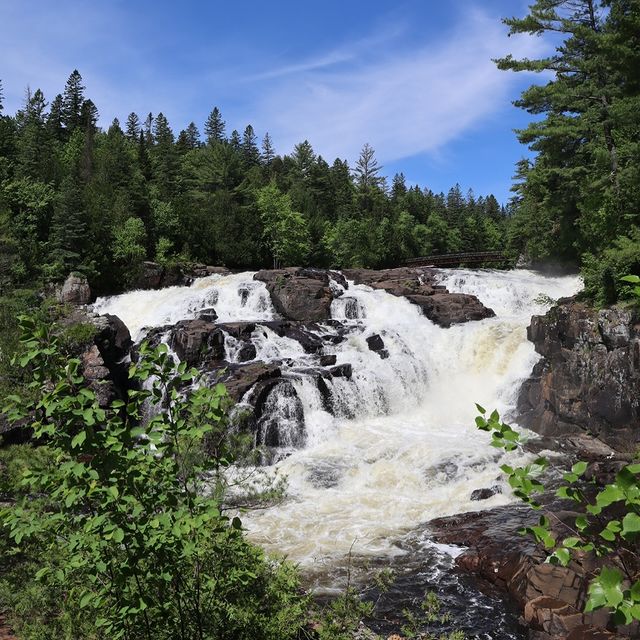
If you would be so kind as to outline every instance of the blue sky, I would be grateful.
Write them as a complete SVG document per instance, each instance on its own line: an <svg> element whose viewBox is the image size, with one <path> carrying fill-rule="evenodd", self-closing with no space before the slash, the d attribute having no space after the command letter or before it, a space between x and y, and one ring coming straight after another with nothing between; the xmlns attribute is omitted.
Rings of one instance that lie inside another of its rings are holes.
<svg viewBox="0 0 640 640"><path fill-rule="evenodd" d="M316 2L238 0L234 2L172 1L0 0L0 74L4 87L6 114L20 107L26 86L43 89L48 100L61 91L70 72L77 67L85 80L86 94L98 105L101 126L107 126L115 116L124 121L128 113L164 112L176 132L193 120L200 128L213 106L220 107L229 130L252 124L260 137L268 130L279 154L287 153L305 137L330 162L337 156L353 162L366 141L374 147L386 175L402 171L410 182L444 192L456 182L480 195L492 192L503 202L507 201L515 162L528 152L516 141L513 129L525 125L529 116L511 105L524 87L541 78L497 71L490 58L511 52L518 56L536 56L549 47L541 39L524 37L508 38L499 18L526 13L526 0L407 0L403 2L349 0Z"/></svg>

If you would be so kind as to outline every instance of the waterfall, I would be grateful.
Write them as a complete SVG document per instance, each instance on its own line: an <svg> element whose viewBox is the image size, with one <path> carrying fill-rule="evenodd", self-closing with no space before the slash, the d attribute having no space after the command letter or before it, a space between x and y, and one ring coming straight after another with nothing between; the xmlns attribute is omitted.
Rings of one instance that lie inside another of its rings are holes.
<svg viewBox="0 0 640 640"><path fill-rule="evenodd" d="M474 429L475 402L508 415L513 409L518 389L538 358L526 337L526 328L533 313L545 313L551 300L576 293L582 285L578 277L545 277L530 271L441 270L439 279L450 291L474 294L496 312L496 317L442 329L423 316L419 308L402 298L352 282L332 304L332 321L305 329L323 341L322 355L335 357L335 367L351 364L351 375L326 375L318 365L319 354L306 351L299 341L261 323L278 319L264 284L253 280L252 273L207 276L188 287L174 287L156 291L139 291L96 301L96 312L116 314L126 323L135 339L141 339L146 328L166 326L214 307L219 322L256 322L250 337L255 349L253 360L278 363L284 375L265 400L256 439L282 449L283 455L274 457L278 471L289 478L289 495L283 504L242 517L251 537L269 550L284 554L305 568L341 562L353 543L358 554L389 558L402 552L396 543L407 532L431 518L508 503L511 499L507 488L483 502L471 502L472 490L499 485L501 452L489 446L487 435ZM224 339L228 362L238 362L242 344L229 335Z"/></svg>

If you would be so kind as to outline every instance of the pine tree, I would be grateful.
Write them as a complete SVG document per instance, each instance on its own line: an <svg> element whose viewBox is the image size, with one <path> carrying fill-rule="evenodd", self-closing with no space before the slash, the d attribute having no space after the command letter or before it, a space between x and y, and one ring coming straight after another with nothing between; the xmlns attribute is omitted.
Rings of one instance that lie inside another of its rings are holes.
<svg viewBox="0 0 640 640"><path fill-rule="evenodd" d="M242 149L242 141L240 135L238 131L234 129L229 139L229 143L232 149L240 153Z"/></svg>
<svg viewBox="0 0 640 640"><path fill-rule="evenodd" d="M379 165L375 157L375 150L366 142L362 149L354 169L354 174L357 184L363 191L375 187L381 187L384 180L379 174L383 167Z"/></svg>
<svg viewBox="0 0 640 640"><path fill-rule="evenodd" d="M67 80L63 94L62 103L62 122L69 134L82 124L82 108L84 100L84 87L80 73L76 69L71 74Z"/></svg>
<svg viewBox="0 0 640 640"><path fill-rule="evenodd" d="M270 165L275 157L275 152L269 132L266 132L262 142L261 159L262 163L266 166Z"/></svg>
<svg viewBox="0 0 640 640"><path fill-rule="evenodd" d="M91 99L83 100L81 111L80 124L85 131L90 131L95 132L96 127L99 116L97 108Z"/></svg>
<svg viewBox="0 0 640 640"><path fill-rule="evenodd" d="M126 126L126 136L129 140L133 141L137 141L141 128L140 121L138 116L135 112L131 112L127 117Z"/></svg>
<svg viewBox="0 0 640 640"><path fill-rule="evenodd" d="M244 161L248 166L254 166L260 163L260 153L257 144L257 138L251 125L247 125L243 133L241 149Z"/></svg>
<svg viewBox="0 0 640 640"><path fill-rule="evenodd" d="M200 146L199 136L200 137L199 132L195 124L192 121L185 130L181 130L176 141L176 148L179 154L181 155Z"/></svg>
<svg viewBox="0 0 640 640"><path fill-rule="evenodd" d="M47 129L52 138L59 141L63 141L65 138L65 131L63 123L63 96L59 93L51 103L47 120Z"/></svg>
<svg viewBox="0 0 640 640"><path fill-rule="evenodd" d="M221 113L217 106L214 108L208 117L204 127L204 131L206 136L206 143L211 145L225 141L225 123L222 118Z"/></svg>
<svg viewBox="0 0 640 640"><path fill-rule="evenodd" d="M295 171L300 179L304 179L309 176L312 167L316 160L316 155L309 141L305 139L304 141L295 145L293 150L292 159L294 163Z"/></svg>

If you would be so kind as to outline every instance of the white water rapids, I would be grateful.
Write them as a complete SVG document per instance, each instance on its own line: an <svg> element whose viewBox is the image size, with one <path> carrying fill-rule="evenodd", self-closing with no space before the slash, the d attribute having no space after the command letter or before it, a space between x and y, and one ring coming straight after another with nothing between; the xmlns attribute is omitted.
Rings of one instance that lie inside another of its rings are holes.
<svg viewBox="0 0 640 640"><path fill-rule="evenodd" d="M351 283L343 295L332 303L332 316L350 327L346 340L323 351L337 356L337 364L350 363L353 367L353 379L335 378L329 382L334 416L328 412L312 376L296 375L290 380L303 407L305 436L303 447L289 447L276 465L278 472L288 477L288 495L283 504L242 517L252 539L272 551L284 554L309 571L343 561L351 547L360 556L388 557L401 552L395 543L404 533L432 518L504 504L510 500L508 488L483 502L471 502L472 490L500 485L499 452L488 445L488 435L475 429L476 402L507 415L513 409L520 383L527 377L538 358L525 336L531 315L546 312L549 300L574 294L582 287L578 277L547 277L527 270L501 271L442 270L441 281L452 292L472 293L495 311L497 317L442 329L423 316L419 308L402 298ZM95 312L116 314L127 324L135 340L144 336L144 327L156 327L195 317L200 309L214 307L221 321L266 321L277 317L264 284L252 280L252 273L198 279L192 286L133 292L95 302ZM292 369L314 357L304 353L299 343L259 327L253 334L259 360L293 359ZM272 396L269 406L284 433L291 418L290 395ZM368 348L365 338L379 333L390 356L384 359ZM232 360L235 346L230 336L225 345Z"/></svg>

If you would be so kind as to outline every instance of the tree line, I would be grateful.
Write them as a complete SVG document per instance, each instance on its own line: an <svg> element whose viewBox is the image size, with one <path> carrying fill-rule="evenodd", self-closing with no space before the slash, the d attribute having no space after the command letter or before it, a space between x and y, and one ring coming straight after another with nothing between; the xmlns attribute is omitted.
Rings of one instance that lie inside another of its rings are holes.
<svg viewBox="0 0 640 640"><path fill-rule="evenodd" d="M61 93L48 104L42 91L27 89L23 105L14 116L0 115L0 291L39 281L58 281L72 271L84 273L99 291L117 290L133 281L142 261L207 263L239 268L307 264L322 267L387 267L424 254L499 249L505 245L507 214L493 195L479 198L455 185L445 194L406 184L404 174L395 174L389 185L370 145L366 144L353 168L343 158L329 164L305 139L288 154L279 155L268 132L260 142L252 126L229 134L219 107L212 108L201 133L193 121L176 135L164 114L128 115L123 126L116 118L106 131L97 126L98 110L92 100L86 97L81 74L74 69Z"/></svg>

